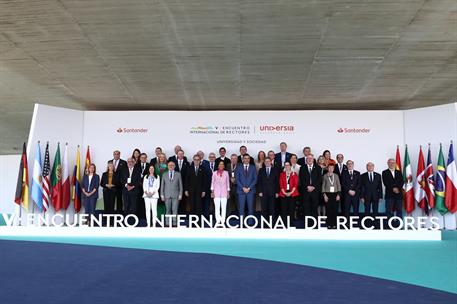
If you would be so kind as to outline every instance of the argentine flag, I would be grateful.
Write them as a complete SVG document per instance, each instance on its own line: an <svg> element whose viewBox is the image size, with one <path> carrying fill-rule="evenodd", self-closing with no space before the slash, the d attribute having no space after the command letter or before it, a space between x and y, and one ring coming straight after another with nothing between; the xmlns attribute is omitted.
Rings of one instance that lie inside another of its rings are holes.
<svg viewBox="0 0 457 304"><path fill-rule="evenodd" d="M43 205L42 198L43 194L42 187L42 174L41 155L40 144L38 141L33 168L33 173L32 184L31 195L32 199L35 203L41 212L42 210L43 212Z"/></svg>

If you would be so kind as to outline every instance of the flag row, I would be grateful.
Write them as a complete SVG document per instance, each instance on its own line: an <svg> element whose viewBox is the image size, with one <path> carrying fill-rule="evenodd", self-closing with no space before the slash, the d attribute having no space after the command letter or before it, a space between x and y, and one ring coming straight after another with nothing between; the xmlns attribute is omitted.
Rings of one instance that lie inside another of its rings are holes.
<svg viewBox="0 0 457 304"><path fill-rule="evenodd" d="M81 177L80 150L79 146L77 147L76 158L76 163L74 167L72 176L70 178L68 162L68 144L65 144L63 155L61 159L60 143L57 144L53 165L51 166L49 148L49 143L46 143L43 163L40 144L38 141L33 166L33 173L30 192L29 189L29 177L27 157L26 144L24 143L19 169L15 197L15 203L22 207L28 211L30 198L40 212L46 212L51 205L55 211L66 210L73 200L75 212L79 212L81 208ZM90 156L90 149L88 145L86 153L85 168L86 170L91 163Z"/></svg>
<svg viewBox="0 0 457 304"><path fill-rule="evenodd" d="M422 210L424 214L428 215L431 209L435 208L440 214L453 213L457 212L457 173L456 164L454 156L453 142L451 141L448 154L448 159L446 164L441 143L440 146L436 169L436 173L434 173L430 144L428 145L427 162L425 162L422 146L420 146L416 176L413 182L413 177L407 144L405 147L404 162L403 171L401 165L401 159L399 146L397 146L396 157L396 169L403 173L404 184L403 188L404 192L404 204L406 212L409 214L413 212L417 206Z"/></svg>

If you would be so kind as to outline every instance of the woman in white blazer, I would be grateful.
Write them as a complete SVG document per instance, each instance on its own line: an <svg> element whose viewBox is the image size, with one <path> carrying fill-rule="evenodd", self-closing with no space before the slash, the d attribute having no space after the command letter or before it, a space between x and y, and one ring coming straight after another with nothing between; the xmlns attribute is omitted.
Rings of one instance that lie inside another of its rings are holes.
<svg viewBox="0 0 457 304"><path fill-rule="evenodd" d="M145 204L146 216L148 227L152 226L151 225L151 210L152 212L152 218L155 219L157 216L157 204L159 196L160 178L159 176L155 174L155 170L154 166L150 166L148 174L144 177L143 184L143 189L144 193L143 196ZM155 226L155 221L154 221L153 226Z"/></svg>

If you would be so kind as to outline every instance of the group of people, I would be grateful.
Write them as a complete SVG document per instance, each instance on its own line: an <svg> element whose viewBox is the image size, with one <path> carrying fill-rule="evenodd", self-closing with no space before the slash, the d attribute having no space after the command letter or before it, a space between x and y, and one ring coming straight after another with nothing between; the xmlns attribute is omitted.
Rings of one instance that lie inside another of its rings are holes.
<svg viewBox="0 0 457 304"><path fill-rule="evenodd" d="M348 160L344 164L344 156L339 153L333 160L329 149L325 151L315 159L310 147L305 147L301 158L287 151L287 145L284 141L279 145L280 151L259 152L256 160L248 154L246 146L241 146L238 154L226 155L227 151L224 147L219 148L219 155L210 152L206 160L203 151L199 151L188 160L180 145L174 148L175 155L167 158L160 147L155 148L155 157L149 160L147 155L136 148L127 160L122 160L120 151L113 151L113 159L108 161L107 169L99 179L94 163L89 166L82 182L82 190L85 209L88 214L94 214L99 187L103 187L104 213L137 214L146 218L149 227L152 223L152 219L163 214L171 215L173 226L178 213L208 217L213 211L217 222L224 223L228 213L236 212L241 216L254 215L257 204L260 208L262 216L266 218L280 216L284 222L289 221L293 224L294 220L310 216L327 216L327 228L336 228L336 219L339 209L346 218L352 214L358 217L360 202L364 203L365 215L377 216L379 203L383 196L383 183L385 188L386 215L390 217L394 215L402 217L402 194L403 180L401 172L395 169L397 164L393 158L387 161L388 168L380 174L374 171L374 164L370 162L366 164L366 172L362 174L354 168L354 161Z"/></svg>

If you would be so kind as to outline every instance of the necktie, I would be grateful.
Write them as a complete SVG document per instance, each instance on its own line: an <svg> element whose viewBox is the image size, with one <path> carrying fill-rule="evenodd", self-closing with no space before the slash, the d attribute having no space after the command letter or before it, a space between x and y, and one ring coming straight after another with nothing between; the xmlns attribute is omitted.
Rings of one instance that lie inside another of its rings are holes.
<svg viewBox="0 0 457 304"><path fill-rule="evenodd" d="M353 177L353 173L351 169L350 174L351 180Z"/></svg>
<svg viewBox="0 0 457 304"><path fill-rule="evenodd" d="M142 167L142 172L143 172L145 168L145 164L143 162Z"/></svg>
<svg viewBox="0 0 457 304"><path fill-rule="evenodd" d="M211 162L211 171L214 171L214 163Z"/></svg>
<svg viewBox="0 0 457 304"><path fill-rule="evenodd" d="M173 180L173 173L174 172L170 171L170 180Z"/></svg>
<svg viewBox="0 0 457 304"><path fill-rule="evenodd" d="M248 167L246 164L245 169L245 175L249 174L248 173Z"/></svg>
<svg viewBox="0 0 457 304"><path fill-rule="evenodd" d="M197 177L198 173L198 166L195 166L195 174Z"/></svg>
<svg viewBox="0 0 457 304"><path fill-rule="evenodd" d="M371 183L373 180L372 172L369 173L370 181Z"/></svg>
<svg viewBox="0 0 457 304"><path fill-rule="evenodd" d="M179 169L181 169L182 165L182 160L179 160Z"/></svg>
<svg viewBox="0 0 457 304"><path fill-rule="evenodd" d="M270 167L268 167L267 170L267 177L269 177L270 173Z"/></svg>
<svg viewBox="0 0 457 304"><path fill-rule="evenodd" d="M117 169L118 164L118 160L115 160L115 170L114 171L118 170Z"/></svg>

